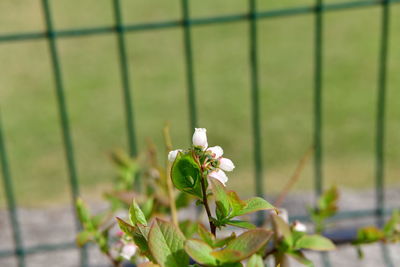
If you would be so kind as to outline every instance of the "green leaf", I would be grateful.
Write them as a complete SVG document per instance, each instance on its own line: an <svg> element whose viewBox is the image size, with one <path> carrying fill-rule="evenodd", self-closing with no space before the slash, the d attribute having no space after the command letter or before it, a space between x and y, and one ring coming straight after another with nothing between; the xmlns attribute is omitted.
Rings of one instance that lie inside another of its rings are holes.
<svg viewBox="0 0 400 267"><path fill-rule="evenodd" d="M214 245L215 236L211 233L201 224L199 224L198 227L198 233L200 238L206 243L211 246L215 246Z"/></svg>
<svg viewBox="0 0 400 267"><path fill-rule="evenodd" d="M214 240L213 247L216 248L225 246L225 245L231 241L236 238L236 235L233 231L230 236L223 238L221 238Z"/></svg>
<svg viewBox="0 0 400 267"><path fill-rule="evenodd" d="M173 164L171 171L171 177L174 184L177 189L183 192L202 198L201 179L201 171L198 165L195 161L190 154L186 154L178 153L178 154Z"/></svg>
<svg viewBox="0 0 400 267"><path fill-rule="evenodd" d="M356 241L353 242L353 244L364 244L376 242L381 240L384 238L384 234L381 230L374 226L368 226L366 227L360 228L357 233L357 237Z"/></svg>
<svg viewBox="0 0 400 267"><path fill-rule="evenodd" d="M186 220L179 223L179 227L182 232L186 238L188 238L192 237L195 232L197 232L198 228L198 224L193 222L189 220Z"/></svg>
<svg viewBox="0 0 400 267"><path fill-rule="evenodd" d="M212 256L211 253L213 250L211 246L210 246L206 243L200 240L192 239L185 241L185 249L186 251L189 255L191 257L198 263L210 266L215 266L219 265L217 259Z"/></svg>
<svg viewBox="0 0 400 267"><path fill-rule="evenodd" d="M250 258L248 262L247 263L246 267L264 267L264 265L263 260L261 256L257 254L253 254Z"/></svg>
<svg viewBox="0 0 400 267"><path fill-rule="evenodd" d="M314 264L308 259L304 256L302 252L298 251L291 251L293 252L288 252L285 254L291 257L300 263L306 266L310 267L314 267Z"/></svg>
<svg viewBox="0 0 400 267"><path fill-rule="evenodd" d="M239 197L235 191L229 191L227 192L231 209L232 209L230 218L231 217L232 218L238 215L235 214L239 214L239 213L242 209L246 207L247 203L239 198Z"/></svg>
<svg viewBox="0 0 400 267"><path fill-rule="evenodd" d="M76 240L76 244L81 247L82 246L83 246L87 243L91 241L93 241L94 236L93 232L86 231L82 231L77 234Z"/></svg>
<svg viewBox="0 0 400 267"><path fill-rule="evenodd" d="M272 217L274 224L274 226L278 234L283 236L283 241L290 247L294 246L293 245L293 237L290 229L288 224L280 217L277 215L273 214Z"/></svg>
<svg viewBox="0 0 400 267"><path fill-rule="evenodd" d="M322 236L318 235L305 235L298 239L295 245L296 250L297 249L307 249L321 251L326 251L333 250L336 248L332 241Z"/></svg>
<svg viewBox="0 0 400 267"><path fill-rule="evenodd" d="M226 224L242 228L247 229L253 229L257 227L255 225L251 223L246 221L234 220L229 220Z"/></svg>
<svg viewBox="0 0 400 267"><path fill-rule="evenodd" d="M131 225L120 218L118 217L116 218L119 226L122 232L123 232L127 235L131 237L133 237L135 231L135 227Z"/></svg>
<svg viewBox="0 0 400 267"><path fill-rule="evenodd" d="M399 210L395 209L396 210L393 210L391 218L388 221L385 225L383 229L383 231L386 237L390 239L391 239L396 232L398 232L398 230L397 229L400 223L400 214Z"/></svg>
<svg viewBox="0 0 400 267"><path fill-rule="evenodd" d="M231 214L235 216L240 216L246 214L255 212L260 210L264 210L275 209L275 207L271 204L265 200L259 197L254 197L247 200L245 200L246 206L239 211L235 214Z"/></svg>
<svg viewBox="0 0 400 267"><path fill-rule="evenodd" d="M146 218L150 218L153 210L154 202L154 197L148 197L148 199L143 203L142 207L142 211L145 217Z"/></svg>
<svg viewBox="0 0 400 267"><path fill-rule="evenodd" d="M326 210L331 213L333 213L332 216L337 210L337 201L339 197L339 194L337 189L336 186L332 186L330 189L325 191L318 201L318 205L320 210Z"/></svg>
<svg viewBox="0 0 400 267"><path fill-rule="evenodd" d="M127 235L132 238L135 243L139 248L141 252L145 255L151 260L153 260L153 258L149 249L148 241L149 239L149 234L150 228L147 226L139 224L135 226L133 226L121 219L117 217L117 219L120 229Z"/></svg>
<svg viewBox="0 0 400 267"><path fill-rule="evenodd" d="M247 258L262 248L268 241L272 237L272 232L262 229L254 229L246 232L229 242L225 248L221 250L212 252L213 256L222 262L237 262Z"/></svg>
<svg viewBox="0 0 400 267"><path fill-rule="evenodd" d="M244 253L238 250L230 249L229 249L226 248L221 250L212 252L211 254L220 261L224 263L233 262L237 262L242 260L246 258Z"/></svg>
<svg viewBox="0 0 400 267"><path fill-rule="evenodd" d="M179 230L176 226L169 222L164 221L157 218L152 225L149 234L149 246L151 253L159 265L163 267L174 267L187 266L189 263L189 258L184 249L185 237Z"/></svg>
<svg viewBox="0 0 400 267"><path fill-rule="evenodd" d="M76 209L78 217L85 229L90 230L95 230L95 228L92 223L91 218L90 212L81 198L78 198L76 201Z"/></svg>
<svg viewBox="0 0 400 267"><path fill-rule="evenodd" d="M129 209L129 217L131 224L135 225L138 224L147 225L147 222L144 214L134 199L133 202Z"/></svg>
<svg viewBox="0 0 400 267"><path fill-rule="evenodd" d="M230 249L239 250L247 254L253 254L251 253L257 251L264 245L265 245L272 235L272 233L273 232L259 228L247 231L240 235L235 239L234 239L227 244L226 248Z"/></svg>
<svg viewBox="0 0 400 267"><path fill-rule="evenodd" d="M149 259L153 260L153 258L150 251L148 242L149 236L150 227L142 225L137 225L137 227L135 227L135 230L132 237L134 242L139 248L142 253L146 255Z"/></svg>
<svg viewBox="0 0 400 267"><path fill-rule="evenodd" d="M227 218L231 210L229 198L224 185L219 181L216 179L211 178L210 181L213 194L215 198L216 204L216 209L217 207L216 213L219 220L223 220L223 219Z"/></svg>

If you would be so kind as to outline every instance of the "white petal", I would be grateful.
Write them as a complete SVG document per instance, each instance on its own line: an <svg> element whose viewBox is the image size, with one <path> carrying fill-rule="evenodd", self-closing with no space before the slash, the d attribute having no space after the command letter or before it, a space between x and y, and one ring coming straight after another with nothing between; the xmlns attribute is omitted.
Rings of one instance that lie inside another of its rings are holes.
<svg viewBox="0 0 400 267"><path fill-rule="evenodd" d="M227 171L232 171L235 167L235 166L231 160L226 158L221 158L220 160L220 164L219 166L222 170Z"/></svg>
<svg viewBox="0 0 400 267"><path fill-rule="evenodd" d="M195 128L195 131L193 135L192 141L194 146L199 146L203 148L205 150L208 146L206 131L206 129L204 128Z"/></svg>
<svg viewBox="0 0 400 267"><path fill-rule="evenodd" d="M130 260L132 256L136 253L137 248L136 245L132 244L128 244L124 245L121 252L121 256L126 259L129 260Z"/></svg>
<svg viewBox="0 0 400 267"><path fill-rule="evenodd" d="M214 154L214 158L220 158L223 154L223 149L219 146L213 146L215 147L210 147L206 150L209 151L213 154Z"/></svg>
<svg viewBox="0 0 400 267"><path fill-rule="evenodd" d="M178 153L182 151L182 149L179 149L171 151L168 153L168 160L171 162L173 162L175 159Z"/></svg>
<svg viewBox="0 0 400 267"><path fill-rule="evenodd" d="M295 231L302 232L306 232L307 230L307 229L306 225L298 221L295 221L293 224L293 228Z"/></svg>
<svg viewBox="0 0 400 267"><path fill-rule="evenodd" d="M212 178L214 178L218 180L225 186L225 184L228 180L228 178L224 172L222 170L218 169L218 170L211 172L208 176Z"/></svg>

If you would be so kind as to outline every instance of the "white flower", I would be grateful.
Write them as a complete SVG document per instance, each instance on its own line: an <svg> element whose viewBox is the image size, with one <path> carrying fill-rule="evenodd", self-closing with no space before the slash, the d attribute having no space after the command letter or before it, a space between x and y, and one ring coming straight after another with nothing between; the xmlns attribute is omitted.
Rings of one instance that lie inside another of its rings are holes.
<svg viewBox="0 0 400 267"><path fill-rule="evenodd" d="M218 170L215 170L208 174L208 177L214 178L218 180L225 186L225 185L228 180L228 178L225 173L220 169L216 169Z"/></svg>
<svg viewBox="0 0 400 267"><path fill-rule="evenodd" d="M194 146L199 146L203 148L204 151L208 146L206 131L206 129L204 128L195 128L195 131L193 135L192 140Z"/></svg>
<svg viewBox="0 0 400 267"><path fill-rule="evenodd" d="M124 258L128 260L130 260L132 256L136 253L137 248L136 245L132 244L125 244L122 249L120 255Z"/></svg>
<svg viewBox="0 0 400 267"><path fill-rule="evenodd" d="M177 150L170 151L168 154L168 159L170 162L174 162L175 158L176 158L178 153L184 150L180 149L177 149Z"/></svg>
<svg viewBox="0 0 400 267"><path fill-rule="evenodd" d="M307 229L306 225L298 221L294 221L293 224L293 230L300 232L306 232L307 230Z"/></svg>
<svg viewBox="0 0 400 267"><path fill-rule="evenodd" d="M221 169L225 171L234 171L232 170L236 167L235 166L231 160L226 158L222 158L218 161L220 161L220 166L219 164L220 169Z"/></svg>
<svg viewBox="0 0 400 267"><path fill-rule="evenodd" d="M222 157L223 153L223 149L219 146L215 146L207 149L207 151L211 152L212 157L215 159L219 161L219 167L211 172L208 176L212 178L218 179L224 186L228 180L228 178L224 172L225 171L232 171L235 167L233 163L230 159L224 158Z"/></svg>
<svg viewBox="0 0 400 267"><path fill-rule="evenodd" d="M209 151L213 154L213 157L217 159L221 157L223 154L223 149L219 146L212 146L214 147L210 147L206 150Z"/></svg>

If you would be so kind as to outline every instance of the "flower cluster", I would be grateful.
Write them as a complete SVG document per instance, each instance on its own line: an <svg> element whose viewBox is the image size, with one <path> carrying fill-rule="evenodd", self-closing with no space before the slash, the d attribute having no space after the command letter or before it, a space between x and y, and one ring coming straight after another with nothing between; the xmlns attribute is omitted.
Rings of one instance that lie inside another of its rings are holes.
<svg viewBox="0 0 400 267"><path fill-rule="evenodd" d="M223 153L223 149L219 146L208 147L207 137L205 128L196 128L192 138L193 145L192 150L194 153L198 154L201 161L200 163L203 170L208 172L208 178L213 178L218 180L225 185L228 180L228 178L224 171L230 172L234 170L235 166L231 160L227 158L222 157ZM168 157L168 161L173 162L176 158L179 153L184 153L190 151L185 151L181 149L177 149L169 152Z"/></svg>

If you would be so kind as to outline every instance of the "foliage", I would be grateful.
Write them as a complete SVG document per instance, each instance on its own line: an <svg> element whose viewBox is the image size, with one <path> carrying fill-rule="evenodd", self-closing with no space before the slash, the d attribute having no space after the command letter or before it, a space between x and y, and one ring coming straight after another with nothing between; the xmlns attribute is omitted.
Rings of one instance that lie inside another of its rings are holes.
<svg viewBox="0 0 400 267"><path fill-rule="evenodd" d="M338 210L338 205L339 193L337 187L333 186L322 194L318 200L316 207L309 209L310 216L315 225L317 233L322 233L324 229L326 219L327 219L335 215Z"/></svg>
<svg viewBox="0 0 400 267"><path fill-rule="evenodd" d="M279 210L259 196L241 200L236 192L227 189L226 184L229 180L225 172L232 171L235 167L232 161L223 157L223 150L220 146L208 147L206 129L196 129L193 138L193 146L186 150L172 150L169 138L168 131L164 131L168 158L164 168L159 165L156 160L154 147L150 146L145 162L138 159L131 159L122 154L114 154L113 158L119 171L113 191L106 194L111 208L108 215L124 209L127 214L126 218L117 217L116 221L122 233L116 238L111 233L110 216L102 217L92 216L81 200L77 201L77 211L84 230L77 237L78 244L83 245L88 242L95 242L110 259L114 266L120 266L124 259L135 263L142 262L139 266L156 266L167 267L190 266L208 266L237 267L241 266L256 267L265 266L265 259L274 256L276 265L284 266L284 257L291 257L308 266L313 264L303 255L303 250L327 251L336 248L331 241L320 235L309 235L304 232L305 226L298 222L289 225L278 214ZM208 218L208 229L201 222L187 220L179 222L176 212L191 205L195 201L197 205L203 206ZM267 210L272 214L267 220L272 222L272 227L259 228L243 218L252 213ZM332 199L336 198L329 194L325 195L325 200L319 203L319 215L322 219L332 209ZM134 190L140 181L142 191ZM232 231L235 227L239 231Z"/></svg>
<svg viewBox="0 0 400 267"><path fill-rule="evenodd" d="M383 228L381 229L375 226L368 226L358 229L357 236L353 243L356 246L359 257L363 258L364 255L361 248L361 245L375 243L377 242L390 243L400 242L400 211L395 209L392 214L391 218L387 221Z"/></svg>

